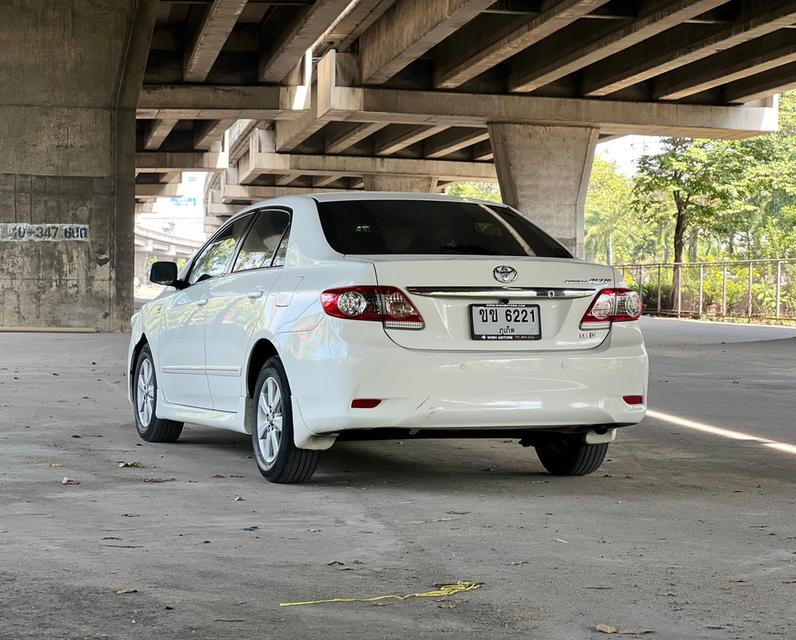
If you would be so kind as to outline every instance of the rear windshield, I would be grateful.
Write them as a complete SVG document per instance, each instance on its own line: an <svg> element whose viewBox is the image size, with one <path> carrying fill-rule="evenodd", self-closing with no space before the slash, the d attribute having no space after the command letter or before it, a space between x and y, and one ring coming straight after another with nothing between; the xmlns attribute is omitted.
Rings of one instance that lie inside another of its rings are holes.
<svg viewBox="0 0 796 640"><path fill-rule="evenodd" d="M572 256L561 244L543 232L526 218L503 206L450 201L394 200L347 200L332 202L319 202L318 206L322 227L328 242L335 251L343 254L366 255L397 254L424 254L557 257L568 258Z"/></svg>

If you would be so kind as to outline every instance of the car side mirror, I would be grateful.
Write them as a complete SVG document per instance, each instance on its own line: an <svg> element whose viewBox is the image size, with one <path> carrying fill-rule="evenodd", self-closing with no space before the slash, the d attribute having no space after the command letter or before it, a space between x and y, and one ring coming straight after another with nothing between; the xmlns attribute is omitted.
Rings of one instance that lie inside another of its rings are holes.
<svg viewBox="0 0 796 640"><path fill-rule="evenodd" d="M168 261L158 261L152 264L150 271L149 279L152 283L169 286L177 286L178 274L178 268L176 263Z"/></svg>

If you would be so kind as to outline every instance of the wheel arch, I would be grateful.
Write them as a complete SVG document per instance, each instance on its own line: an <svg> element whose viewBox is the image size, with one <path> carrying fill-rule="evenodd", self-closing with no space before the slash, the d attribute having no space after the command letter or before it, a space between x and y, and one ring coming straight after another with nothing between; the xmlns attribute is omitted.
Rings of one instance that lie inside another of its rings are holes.
<svg viewBox="0 0 796 640"><path fill-rule="evenodd" d="M132 394L134 379L134 374L137 361L140 354L145 346L148 346L149 342L145 334L143 332L132 350L129 365L128 377L130 393Z"/></svg>
<svg viewBox="0 0 796 640"><path fill-rule="evenodd" d="M260 371L267 360L272 357L280 355L272 341L266 338L261 338L256 341L251 350L249 356L246 371L246 396L251 399L254 395L254 390Z"/></svg>

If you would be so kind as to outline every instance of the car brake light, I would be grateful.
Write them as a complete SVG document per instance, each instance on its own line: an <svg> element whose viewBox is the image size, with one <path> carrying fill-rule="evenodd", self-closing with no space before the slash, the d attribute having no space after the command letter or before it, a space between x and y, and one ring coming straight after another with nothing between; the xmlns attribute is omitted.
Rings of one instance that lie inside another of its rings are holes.
<svg viewBox="0 0 796 640"><path fill-rule="evenodd" d="M344 319L378 321L382 322L385 328L398 329L424 329L424 319L406 294L396 287L363 285L327 290L320 295L324 312L331 316Z"/></svg>
<svg viewBox="0 0 796 640"><path fill-rule="evenodd" d="M637 291L625 288L601 289L592 301L581 320L580 329L608 328L612 322L620 322L636 320L640 317L642 310L642 303L640 295Z"/></svg>
<svg viewBox="0 0 796 640"><path fill-rule="evenodd" d="M624 402L629 405L639 405L643 404L643 395L627 395L623 397Z"/></svg>

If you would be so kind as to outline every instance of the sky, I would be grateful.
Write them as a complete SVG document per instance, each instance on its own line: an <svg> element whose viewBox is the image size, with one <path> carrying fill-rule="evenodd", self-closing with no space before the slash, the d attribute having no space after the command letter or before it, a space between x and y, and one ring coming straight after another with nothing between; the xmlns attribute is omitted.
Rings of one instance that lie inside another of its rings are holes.
<svg viewBox="0 0 796 640"><path fill-rule="evenodd" d="M660 149L660 138L651 136L640 136L632 135L619 138L598 144L596 153L603 158L614 162L620 172L629 177L635 174L637 170L636 164L639 157L646 154L657 153Z"/></svg>

